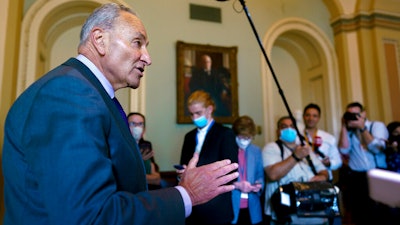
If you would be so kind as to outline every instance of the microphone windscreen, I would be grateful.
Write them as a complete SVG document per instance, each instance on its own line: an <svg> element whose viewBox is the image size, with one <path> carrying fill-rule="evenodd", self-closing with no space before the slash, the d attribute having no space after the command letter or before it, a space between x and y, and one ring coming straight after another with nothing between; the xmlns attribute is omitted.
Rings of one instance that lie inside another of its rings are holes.
<svg viewBox="0 0 400 225"><path fill-rule="evenodd" d="M320 147L322 144L322 138L318 136L315 136L314 139L314 144L316 147Z"/></svg>

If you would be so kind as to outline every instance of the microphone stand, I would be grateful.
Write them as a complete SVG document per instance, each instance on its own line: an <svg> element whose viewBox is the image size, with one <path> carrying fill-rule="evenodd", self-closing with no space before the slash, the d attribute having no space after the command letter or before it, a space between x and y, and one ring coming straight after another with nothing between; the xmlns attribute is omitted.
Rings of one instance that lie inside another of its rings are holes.
<svg viewBox="0 0 400 225"><path fill-rule="evenodd" d="M271 63L266 53L259 36L257 31L251 18L251 16L248 10L244 0L239 0L247 17L257 41L265 59L270 70L281 97L289 116L291 119L297 133L300 139L301 145L304 146L304 138L301 134L297 126L297 124L288 104L283 91L279 83L274 71ZM306 158L308 163L312 170L315 175L317 174L315 167L311 160L309 154Z"/></svg>

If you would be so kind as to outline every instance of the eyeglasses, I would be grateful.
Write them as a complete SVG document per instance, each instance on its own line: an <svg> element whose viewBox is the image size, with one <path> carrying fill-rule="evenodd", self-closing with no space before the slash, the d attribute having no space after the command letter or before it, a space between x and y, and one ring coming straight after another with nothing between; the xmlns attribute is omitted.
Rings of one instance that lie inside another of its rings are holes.
<svg viewBox="0 0 400 225"><path fill-rule="evenodd" d="M140 126L144 126L144 122L129 122L129 126L135 126L133 127Z"/></svg>
<svg viewBox="0 0 400 225"><path fill-rule="evenodd" d="M250 136L238 135L239 140L240 139L249 140L253 138L253 137Z"/></svg>

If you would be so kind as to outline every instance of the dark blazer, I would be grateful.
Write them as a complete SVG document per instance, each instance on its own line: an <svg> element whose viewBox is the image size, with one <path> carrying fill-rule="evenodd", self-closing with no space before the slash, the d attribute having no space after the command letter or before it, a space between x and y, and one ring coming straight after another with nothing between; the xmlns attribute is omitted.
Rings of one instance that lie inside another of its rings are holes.
<svg viewBox="0 0 400 225"><path fill-rule="evenodd" d="M206 135L199 158L198 166L199 166L211 163L224 159L229 159L233 162L238 162L238 149L235 140L235 136L232 130L217 123L214 123L209 129ZM211 224L229 224L233 218L233 212L231 198L231 193L228 192L217 197L207 203L193 207L191 215L187 219L186 224L200 224L204 225ZM180 164L187 164L192 157L195 149L196 143L197 127L186 134L183 145L182 150Z"/></svg>
<svg viewBox="0 0 400 225"><path fill-rule="evenodd" d="M4 225L35 224L40 225L55 224L59 225L94 224L184 224L185 214L183 201L177 189L171 188L148 192L142 158L126 124L114 103L91 71L77 59L69 59L68 61L51 71L33 84L16 100L9 112L6 120L2 162L4 178L5 208Z"/></svg>

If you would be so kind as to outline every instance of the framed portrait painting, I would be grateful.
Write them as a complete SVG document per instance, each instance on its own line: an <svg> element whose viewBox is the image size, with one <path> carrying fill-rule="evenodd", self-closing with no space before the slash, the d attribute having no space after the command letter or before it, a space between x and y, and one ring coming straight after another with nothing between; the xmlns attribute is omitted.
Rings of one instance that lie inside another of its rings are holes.
<svg viewBox="0 0 400 225"><path fill-rule="evenodd" d="M209 93L213 99L216 106L213 116L216 121L220 123L230 124L238 115L237 59L237 47L228 47L187 43L178 40L176 47L177 61L177 123L192 123L187 106L187 99L195 90L203 90Z"/></svg>

